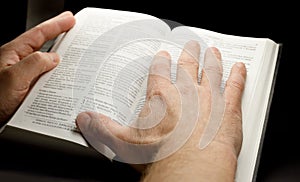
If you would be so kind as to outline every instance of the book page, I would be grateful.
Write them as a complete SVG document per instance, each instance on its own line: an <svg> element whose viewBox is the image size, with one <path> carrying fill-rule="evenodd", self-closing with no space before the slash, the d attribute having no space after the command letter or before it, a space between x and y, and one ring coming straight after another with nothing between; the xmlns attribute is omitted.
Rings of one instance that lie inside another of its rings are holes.
<svg viewBox="0 0 300 182"><path fill-rule="evenodd" d="M201 70L203 66L203 61L205 50L209 47L214 46L218 48L221 52L222 56L223 72L222 86L224 89L224 84L228 77L232 66L235 62L240 61L245 63L248 72L256 72L259 63L254 60L260 60L263 56L264 52L265 40L261 39L243 37L228 35L223 34L203 29L192 27L181 26L173 29L171 34L167 38L168 43L162 45L161 49L169 50L171 53L173 62L175 65L183 48L185 43L190 40L195 40L199 42L201 49L199 60L200 65L199 70L199 78L201 78ZM254 73L250 75L257 75ZM247 83L253 82L252 80Z"/></svg>
<svg viewBox="0 0 300 182"><path fill-rule="evenodd" d="M171 53L173 64L173 69L172 80L175 80L176 74L176 62L185 43L190 40L195 40L200 43L201 51L199 59L200 64L199 71L199 79L201 79L201 71L203 67L203 61L205 50L209 47L213 46L218 48L220 51L222 56L223 72L223 77L220 89L224 90L225 83L229 76L231 68L235 62L244 62L247 70L247 75L244 93L242 100L243 126L243 142L241 152L238 161L238 167L236 177L237 181L252 181L256 163L263 130L265 123L266 112L269 100L277 57L279 45L270 39L264 38L244 37L232 35L228 35L198 28L181 26L173 29L172 32L168 38L169 43L163 45L161 49L169 50Z"/></svg>
<svg viewBox="0 0 300 182"><path fill-rule="evenodd" d="M130 110L134 110L139 91L144 83L152 57L157 50L160 44L156 39L165 36L170 30L167 24L157 18L148 15L137 13L113 10L94 8L86 8L75 15L76 19L76 25L67 33L59 36L52 50L58 53L61 57L61 62L57 67L41 77L16 113L8 124L9 125L55 137L72 141L87 146L86 142L76 130L75 119L77 115L80 111L92 110L105 114L121 123L125 123L131 116L125 114Z"/></svg>
<svg viewBox="0 0 300 182"><path fill-rule="evenodd" d="M223 89L233 64L238 61L246 63L247 73L246 86L243 97L243 144L239 159L237 181L246 181L252 178L264 123L265 112L271 87L276 59L277 45L272 41L264 39L227 35L198 28L181 26L173 29L171 35L169 26L159 19L152 16L139 13L128 12L95 8L86 8L76 15L76 25L67 33L59 36L52 50L58 53L61 57L61 62L56 68L43 75L35 85L18 110L9 122L8 125L71 141L87 146L86 142L77 131L74 120L79 112L88 110L97 111L110 117L121 124L127 124L139 111L143 104L149 65L155 53L161 49L169 51L172 57L172 80L175 81L176 75L176 63L184 44L191 39L199 41L201 48L199 75L200 79L204 53L207 47L216 46L222 53L223 75L221 89Z"/></svg>

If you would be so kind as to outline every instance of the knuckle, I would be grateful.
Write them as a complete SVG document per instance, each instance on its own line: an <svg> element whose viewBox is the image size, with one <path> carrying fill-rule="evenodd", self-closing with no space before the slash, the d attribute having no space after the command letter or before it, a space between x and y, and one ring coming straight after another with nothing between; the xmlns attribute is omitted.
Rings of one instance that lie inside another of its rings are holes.
<svg viewBox="0 0 300 182"><path fill-rule="evenodd" d="M204 71L208 73L209 71L209 73L213 73L222 74L222 72L219 66L215 65L205 65L204 70Z"/></svg>
<svg viewBox="0 0 300 182"><path fill-rule="evenodd" d="M5 68L7 69L3 69L1 72L1 75L3 75L3 78L6 78L6 80L12 81L16 78L17 74L13 69Z"/></svg>
<svg viewBox="0 0 300 182"><path fill-rule="evenodd" d="M46 31L43 24L45 23L43 23L41 24L36 26L30 30L26 33L25 32L26 36L23 38L25 38L25 42L30 45L28 48L33 46L33 47L37 46L42 45L44 41L49 39L49 36L48 38L49 33L45 32ZM32 40L30 35L35 35L36 39Z"/></svg>
<svg viewBox="0 0 300 182"><path fill-rule="evenodd" d="M32 80L28 80L22 77L20 77L20 70L16 69L11 69L11 67L9 68L3 69L0 73L0 82L6 84L6 88L12 92L17 91L17 92L20 97L18 98L22 98L25 93L26 95L26 93L29 88L31 81Z"/></svg>
<svg viewBox="0 0 300 182"><path fill-rule="evenodd" d="M230 88L235 89L241 91L242 91L244 86L243 83L242 83L239 81L235 79L230 79L227 83L227 84Z"/></svg>
<svg viewBox="0 0 300 182"><path fill-rule="evenodd" d="M187 85L177 88L180 90L180 94L185 95L191 95L195 90L196 89L192 86Z"/></svg>
<svg viewBox="0 0 300 182"><path fill-rule="evenodd" d="M199 66L198 60L197 62L195 58L182 58L182 60L177 63L181 66L185 66L188 65L196 68L200 67Z"/></svg>
<svg viewBox="0 0 300 182"><path fill-rule="evenodd" d="M161 62L159 63L151 64L150 69L150 74L153 75L154 75L165 72L170 72L171 70L170 66L168 66L168 63Z"/></svg>
<svg viewBox="0 0 300 182"><path fill-rule="evenodd" d="M45 24L41 24L36 26L32 29L32 30L36 36L38 36L47 35L45 34L44 33L43 25Z"/></svg>
<svg viewBox="0 0 300 182"><path fill-rule="evenodd" d="M241 108L237 106L228 100L227 99L225 103L226 105L226 113L225 113L226 115L231 117L236 120L242 120L242 113Z"/></svg>
<svg viewBox="0 0 300 182"><path fill-rule="evenodd" d="M42 59L43 59L43 53L39 51L37 51L33 53L32 56L32 60L34 61L38 61Z"/></svg>
<svg viewBox="0 0 300 182"><path fill-rule="evenodd" d="M150 93L151 93L149 99L156 95L157 96L163 96L164 94L164 93L163 89L158 86L156 87L151 88Z"/></svg>

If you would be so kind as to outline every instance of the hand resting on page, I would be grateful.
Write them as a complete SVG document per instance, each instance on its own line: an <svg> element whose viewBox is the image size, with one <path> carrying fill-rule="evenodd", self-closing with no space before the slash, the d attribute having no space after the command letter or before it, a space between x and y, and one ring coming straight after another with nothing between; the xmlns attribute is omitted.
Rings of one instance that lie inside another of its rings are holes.
<svg viewBox="0 0 300 182"><path fill-rule="evenodd" d="M198 76L200 45L194 41L190 41L185 46L178 61L177 78L175 84L171 83L170 74L170 55L164 51L159 52L154 58L150 67L148 81L147 100L137 120L129 126L122 126L101 113L87 111L79 114L76 120L78 126L83 135L92 146L101 153L103 152L103 144L109 147L116 155L114 159L132 164L133 166L142 165L143 181L179 181L183 180L210 181L234 181L237 165L237 160L242 144L242 121L241 102L246 76L246 69L244 63L236 63L232 68L223 93L212 91L212 88L220 88L222 73L221 54L217 48L212 47L206 50L204 61L208 66L203 69L200 83L198 83ZM223 113L220 124L215 133L214 137L206 147L200 149L199 145L201 137L210 121L212 109L220 109ZM224 108L212 107L212 99L217 96L224 99ZM209 64L213 62L218 64Z"/></svg>

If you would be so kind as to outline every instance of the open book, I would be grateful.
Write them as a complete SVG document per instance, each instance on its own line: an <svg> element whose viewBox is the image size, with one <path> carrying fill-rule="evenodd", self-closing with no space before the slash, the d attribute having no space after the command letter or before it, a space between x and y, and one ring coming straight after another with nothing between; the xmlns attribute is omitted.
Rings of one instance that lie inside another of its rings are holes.
<svg viewBox="0 0 300 182"><path fill-rule="evenodd" d="M201 46L200 69L202 64L204 50L208 47L213 46L217 47L221 52L223 60L223 88L232 66L237 60L246 63L247 73L246 87L244 92L242 104L243 116L243 143L241 152L238 160L237 181L247 182L254 180L256 167L259 160L259 153L263 139L270 101L272 97L273 84L276 74L276 67L281 45L267 38L256 38L228 35L199 28L184 26L177 26L171 29L169 24L160 19L146 14L97 8L85 8L76 14L76 25L68 32L60 35L56 40L51 51L57 52L61 57L61 62L56 68L43 75L34 86L7 126L18 128L69 141L85 146L89 146L76 128L75 119L79 112L89 110L97 111L110 117L121 124L127 124L133 117L137 115L144 104L148 69L153 56L160 50L168 50L172 57L172 70L176 69L176 61L183 46L188 40L198 40ZM173 71L172 80L177 74Z"/></svg>

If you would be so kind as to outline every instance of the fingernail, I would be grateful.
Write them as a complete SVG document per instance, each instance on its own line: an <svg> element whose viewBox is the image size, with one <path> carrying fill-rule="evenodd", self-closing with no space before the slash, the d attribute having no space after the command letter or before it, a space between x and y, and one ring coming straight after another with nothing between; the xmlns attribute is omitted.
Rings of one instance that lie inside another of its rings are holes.
<svg viewBox="0 0 300 182"><path fill-rule="evenodd" d="M51 56L51 58L54 63L58 63L59 61L60 60L58 55L54 53L49 55Z"/></svg>
<svg viewBox="0 0 300 182"><path fill-rule="evenodd" d="M243 68L244 67L244 63L240 62L237 62L236 65L238 68Z"/></svg>
<svg viewBox="0 0 300 182"><path fill-rule="evenodd" d="M187 42L187 45L191 47L197 47L198 48L199 47L200 49L200 43L199 45L198 41L194 40L189 40L191 41Z"/></svg>
<svg viewBox="0 0 300 182"><path fill-rule="evenodd" d="M78 126L80 129L80 130L85 129L86 129L89 124L91 120L91 118L88 114L83 112L83 113L78 114L77 119L76 117L76 122Z"/></svg>
<svg viewBox="0 0 300 182"><path fill-rule="evenodd" d="M64 18L69 16L72 15L71 12L67 12L69 11L65 12L64 12L59 15L60 20L61 19L65 19Z"/></svg>
<svg viewBox="0 0 300 182"><path fill-rule="evenodd" d="M212 52L214 56L216 56L217 59L220 60L222 59L221 53L219 49L215 47L210 47L210 51Z"/></svg>

